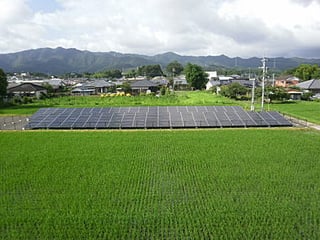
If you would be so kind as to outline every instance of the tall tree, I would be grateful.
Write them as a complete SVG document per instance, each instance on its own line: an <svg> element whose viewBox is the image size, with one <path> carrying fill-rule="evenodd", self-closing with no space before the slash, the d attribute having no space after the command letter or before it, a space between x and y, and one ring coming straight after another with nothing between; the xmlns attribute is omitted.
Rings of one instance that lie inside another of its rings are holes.
<svg viewBox="0 0 320 240"><path fill-rule="evenodd" d="M138 68L138 75L143 76L145 76L151 78L158 76L163 76L163 72L160 65L158 64L156 65L150 65L142 66Z"/></svg>
<svg viewBox="0 0 320 240"><path fill-rule="evenodd" d="M8 84L6 75L4 71L0 68L0 101L4 100L3 99L3 97L5 97L7 93L7 88Z"/></svg>
<svg viewBox="0 0 320 240"><path fill-rule="evenodd" d="M309 80L315 78L319 78L320 76L320 69L319 65L316 64L312 65L306 64L302 64L296 68L294 72L294 75L304 81Z"/></svg>
<svg viewBox="0 0 320 240"><path fill-rule="evenodd" d="M185 66L184 70L186 77L187 82L191 85L190 86L196 89L203 89L205 86L208 80L208 74L203 70L201 66L194 64L189 63Z"/></svg>
<svg viewBox="0 0 320 240"><path fill-rule="evenodd" d="M177 76L179 75L183 72L183 68L184 70L182 63L181 65L178 61L174 61L170 63L169 63L166 68L166 72L168 73L172 76Z"/></svg>

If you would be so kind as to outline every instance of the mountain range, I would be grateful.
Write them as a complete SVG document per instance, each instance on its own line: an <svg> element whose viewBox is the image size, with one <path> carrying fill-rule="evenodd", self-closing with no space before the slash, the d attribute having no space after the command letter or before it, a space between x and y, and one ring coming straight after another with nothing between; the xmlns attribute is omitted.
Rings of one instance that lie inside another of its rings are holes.
<svg viewBox="0 0 320 240"><path fill-rule="evenodd" d="M249 68L256 69L261 66L261 58L254 57L250 58L242 58L238 57L232 58L224 55L214 56L184 56L171 52L151 56L135 54L126 54L115 52L97 52L83 51L72 48L68 49L59 47L54 49L48 48L32 49L14 53L0 54L0 67L6 72L37 72L51 74L61 74L75 72L75 73L94 72L105 70L116 69L126 70L135 68L144 65L160 64L163 68L169 63L173 61L177 61L182 64L191 63L200 65L209 70L214 70L217 68L234 68L247 69ZM274 68L274 70L281 71L295 67L303 63L310 64L320 64L320 59L288 58L279 57L270 59L268 63L269 68Z"/></svg>

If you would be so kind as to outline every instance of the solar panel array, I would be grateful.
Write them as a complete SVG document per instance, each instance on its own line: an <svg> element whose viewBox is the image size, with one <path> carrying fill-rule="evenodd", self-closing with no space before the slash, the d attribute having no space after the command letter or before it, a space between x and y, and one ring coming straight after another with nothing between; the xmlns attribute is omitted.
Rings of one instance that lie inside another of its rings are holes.
<svg viewBox="0 0 320 240"><path fill-rule="evenodd" d="M292 126L292 124L277 112L256 112L246 111L242 108L238 106L157 106L153 107L119 107L97 108L42 108L31 117L29 123L25 128L34 129L124 129L147 128L212 128L235 127L269 127Z"/></svg>

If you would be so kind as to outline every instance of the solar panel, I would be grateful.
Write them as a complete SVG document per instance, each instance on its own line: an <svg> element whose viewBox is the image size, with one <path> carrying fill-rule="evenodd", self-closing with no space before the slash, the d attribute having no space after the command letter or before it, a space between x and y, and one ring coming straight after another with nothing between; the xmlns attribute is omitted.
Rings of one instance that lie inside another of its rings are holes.
<svg viewBox="0 0 320 240"><path fill-rule="evenodd" d="M277 112L249 112L238 106L157 106L155 107L120 107L98 108L43 108L38 110L30 119L29 123L25 128L34 129L93 129L97 128L101 129L140 128L204 128L209 127L213 128L228 127L259 127L292 126L290 122Z"/></svg>

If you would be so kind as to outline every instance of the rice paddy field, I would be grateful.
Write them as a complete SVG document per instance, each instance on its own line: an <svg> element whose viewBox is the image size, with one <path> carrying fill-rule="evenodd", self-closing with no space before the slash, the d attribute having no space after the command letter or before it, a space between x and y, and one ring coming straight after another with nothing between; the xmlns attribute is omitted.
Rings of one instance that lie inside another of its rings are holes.
<svg viewBox="0 0 320 240"><path fill-rule="evenodd" d="M0 132L0 239L320 239L320 132L306 130L278 129L249 129L235 130L107 131L26 131Z"/></svg>
<svg viewBox="0 0 320 240"><path fill-rule="evenodd" d="M273 109L297 118L311 122L315 123L320 124L320 102L318 101L298 101L294 102L281 104L272 104L271 107Z"/></svg>

